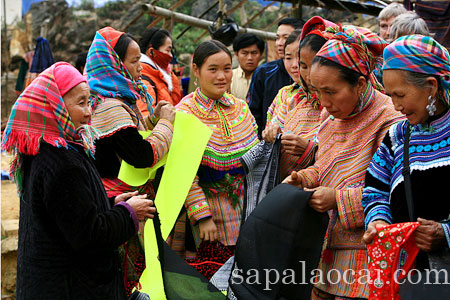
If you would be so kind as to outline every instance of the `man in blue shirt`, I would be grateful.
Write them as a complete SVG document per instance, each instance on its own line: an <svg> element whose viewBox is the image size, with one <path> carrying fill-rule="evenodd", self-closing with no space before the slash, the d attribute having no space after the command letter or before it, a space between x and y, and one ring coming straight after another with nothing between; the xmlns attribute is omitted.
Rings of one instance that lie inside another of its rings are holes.
<svg viewBox="0 0 450 300"><path fill-rule="evenodd" d="M283 63L284 51L284 45L287 38L294 30L303 26L304 21L294 18L285 18L278 23L276 45L278 54L280 59L263 64L256 69L252 76L251 83L249 88L248 97L249 107L255 119L258 126L258 135L261 139L261 134L265 127L267 116L267 111L276 95L281 88L292 83L293 82L290 76L286 70Z"/></svg>

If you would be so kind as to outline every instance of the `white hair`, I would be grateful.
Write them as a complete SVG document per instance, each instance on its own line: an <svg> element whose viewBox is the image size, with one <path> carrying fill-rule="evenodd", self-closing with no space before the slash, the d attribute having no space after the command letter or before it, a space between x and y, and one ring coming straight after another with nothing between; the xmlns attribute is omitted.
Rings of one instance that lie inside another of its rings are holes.
<svg viewBox="0 0 450 300"><path fill-rule="evenodd" d="M379 20L387 20L391 18L392 17L396 17L399 15L407 12L406 8L401 4L399 3L393 2L382 9L379 14L378 17Z"/></svg>
<svg viewBox="0 0 450 300"><path fill-rule="evenodd" d="M421 18L414 12L410 11L399 15L396 17L391 25L390 32L390 38L393 40L405 35L419 34L426 36L432 36L435 34L431 34L425 21Z"/></svg>

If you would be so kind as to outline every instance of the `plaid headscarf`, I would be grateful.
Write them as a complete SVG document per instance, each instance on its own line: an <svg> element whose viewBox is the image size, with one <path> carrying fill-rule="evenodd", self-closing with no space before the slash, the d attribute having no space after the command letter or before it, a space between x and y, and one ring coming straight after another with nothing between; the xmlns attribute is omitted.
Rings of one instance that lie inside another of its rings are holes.
<svg viewBox="0 0 450 300"><path fill-rule="evenodd" d="M80 83L85 81L84 77L73 67L69 64L64 62L58 62L42 72L22 93L13 106L2 140L1 149L14 153L14 159L11 165L11 174L17 183L20 192L22 188L22 184L21 155L37 155L42 141L56 147L63 147L68 148L68 141L73 141L80 142L89 153L93 156L95 150L94 141L97 137L97 131L92 127L88 125L84 125L76 129L74 124L71 119L64 103L60 90L68 87L59 87L55 79L55 69L61 66L67 68L73 69L73 74L66 72L66 76L76 77L77 76L82 77L78 80L71 80L72 88Z"/></svg>
<svg viewBox="0 0 450 300"><path fill-rule="evenodd" d="M375 68L376 64L380 64L382 59L382 54L384 49L387 45L387 43L377 35L366 29L353 26L347 26L339 32L323 46L317 55L325 58L369 77L369 80L375 88L382 91L383 89L379 82L376 79L372 72Z"/></svg>
<svg viewBox="0 0 450 300"><path fill-rule="evenodd" d="M383 52L384 60L383 70L395 69L439 76L441 87L442 85L442 96L447 105L450 106L450 56L448 50L431 37L419 35L411 35L407 36L403 36L393 42Z"/></svg>
<svg viewBox="0 0 450 300"><path fill-rule="evenodd" d="M299 42L300 45L306 36L313 35L317 35L327 40L331 39L339 30L339 26L332 22L322 18L319 16L315 16L310 19L304 24ZM320 105L317 95L310 92L306 84L300 75L301 84L302 83L301 87L298 91L294 97L296 103L298 103L302 98L307 97L308 101L312 103L314 108L321 110L322 108Z"/></svg>
<svg viewBox="0 0 450 300"><path fill-rule="evenodd" d="M153 113L152 105L153 99L147 91L145 85L139 80L134 80L115 51L114 48L118 40L124 33L116 30L110 27L105 27L97 32L90 48L88 52L86 66L87 80L91 90L92 104L94 108L106 98L125 99L130 103L134 104L138 101L146 102L149 112Z"/></svg>
<svg viewBox="0 0 450 300"><path fill-rule="evenodd" d="M314 34L318 35L328 40L339 30L339 26L332 22L322 18L319 16L314 16L305 23L302 29L300 39L300 43L307 35Z"/></svg>

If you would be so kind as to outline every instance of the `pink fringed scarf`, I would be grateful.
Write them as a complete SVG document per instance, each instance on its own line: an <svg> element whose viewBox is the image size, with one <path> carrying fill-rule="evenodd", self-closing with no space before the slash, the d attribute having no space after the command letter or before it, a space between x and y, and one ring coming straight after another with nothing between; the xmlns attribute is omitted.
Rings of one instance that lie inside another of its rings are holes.
<svg viewBox="0 0 450 300"><path fill-rule="evenodd" d="M66 93L72 88L82 82L86 82L83 76L73 67L69 64L64 62L58 62L42 72L22 93L13 106L2 140L1 149L14 153L14 159L11 165L11 174L13 178L17 183L19 188L19 193L21 190L21 155L37 155L42 141L56 147L68 147L67 141L80 142L88 152L93 155L95 150L94 141L97 135L95 129L88 125L85 125L77 129L72 121L66 108L60 92ZM71 80L55 80L55 73L62 74L66 77L71 77ZM58 70L54 69L63 69L62 73Z"/></svg>

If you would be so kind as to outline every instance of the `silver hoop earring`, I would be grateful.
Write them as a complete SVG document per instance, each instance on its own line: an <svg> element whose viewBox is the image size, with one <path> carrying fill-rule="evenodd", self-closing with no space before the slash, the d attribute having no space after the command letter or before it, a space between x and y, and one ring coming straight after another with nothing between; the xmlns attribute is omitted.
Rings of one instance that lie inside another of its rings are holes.
<svg viewBox="0 0 450 300"><path fill-rule="evenodd" d="M361 93L359 98L358 107L359 112L361 112L363 107L363 93Z"/></svg>
<svg viewBox="0 0 450 300"><path fill-rule="evenodd" d="M433 116L435 113L437 109L435 104L436 100L436 98L434 98L430 95L428 98L428 100L429 104L426 107L427 112L428 110L429 116Z"/></svg>
<svg viewBox="0 0 450 300"><path fill-rule="evenodd" d="M195 78L194 83L195 86L198 86L197 78Z"/></svg>

